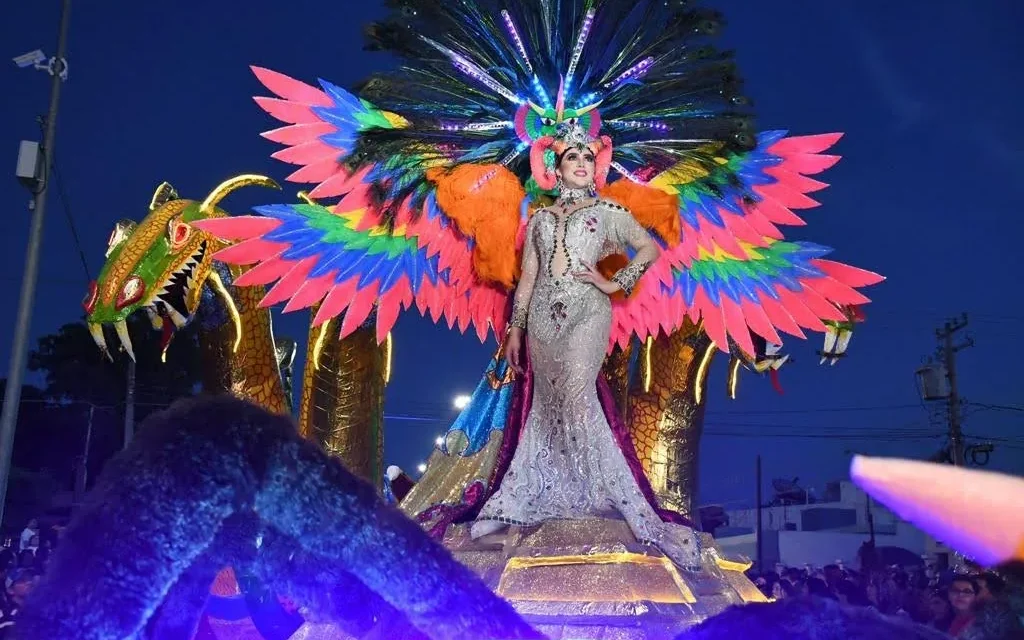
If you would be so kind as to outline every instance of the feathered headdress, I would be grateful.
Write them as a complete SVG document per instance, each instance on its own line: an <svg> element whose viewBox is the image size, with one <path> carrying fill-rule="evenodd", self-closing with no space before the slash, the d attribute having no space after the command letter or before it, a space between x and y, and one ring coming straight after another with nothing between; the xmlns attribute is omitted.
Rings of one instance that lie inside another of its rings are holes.
<svg viewBox="0 0 1024 640"><path fill-rule="evenodd" d="M685 2L646 1L630 3L607 0L556 3L550 0L449 2L430 0L400 0L387 3L395 9L387 19L368 28L370 48L393 51L411 62L395 71L376 75L363 84L358 95L382 110L402 114L404 125L363 130L351 161L353 171L370 166L388 168L375 171L383 207L423 196L426 167L464 163L495 164L509 168L524 184L536 176L534 152L566 126L602 140L608 168L628 177L635 172L660 172L688 158L710 167L712 151L751 149L756 143L731 56L714 50L706 43L722 21L716 12L690 8ZM529 162L523 152L531 148Z"/></svg>

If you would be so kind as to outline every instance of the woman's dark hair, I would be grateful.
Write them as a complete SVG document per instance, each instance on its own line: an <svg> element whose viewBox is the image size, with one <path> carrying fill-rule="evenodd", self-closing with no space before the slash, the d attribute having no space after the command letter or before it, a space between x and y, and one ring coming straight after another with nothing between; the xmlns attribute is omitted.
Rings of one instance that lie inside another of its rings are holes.
<svg viewBox="0 0 1024 640"><path fill-rule="evenodd" d="M958 583L964 583L969 584L974 594L977 595L980 591L979 585L976 579L972 576L964 574L953 576L948 586L952 587L953 584Z"/></svg>
<svg viewBox="0 0 1024 640"><path fill-rule="evenodd" d="M809 595L823 598L836 599L836 598L823 579L812 577L806 583Z"/></svg>
<svg viewBox="0 0 1024 640"><path fill-rule="evenodd" d="M946 590L940 588L930 589L929 595L929 599L940 600L949 606L948 594Z"/></svg>
<svg viewBox="0 0 1024 640"><path fill-rule="evenodd" d="M836 592L844 596L850 605L861 606L866 606L870 605L865 589L856 583L847 579L837 583L835 588Z"/></svg>
<svg viewBox="0 0 1024 640"><path fill-rule="evenodd" d="M1005 592L1006 588L1006 582L998 575L992 572L986 572L980 576L980 579L984 581L988 591L994 595L999 595Z"/></svg>
<svg viewBox="0 0 1024 640"><path fill-rule="evenodd" d="M788 597L797 597L801 595L800 592L799 587L787 579L781 579L779 582L787 598Z"/></svg>

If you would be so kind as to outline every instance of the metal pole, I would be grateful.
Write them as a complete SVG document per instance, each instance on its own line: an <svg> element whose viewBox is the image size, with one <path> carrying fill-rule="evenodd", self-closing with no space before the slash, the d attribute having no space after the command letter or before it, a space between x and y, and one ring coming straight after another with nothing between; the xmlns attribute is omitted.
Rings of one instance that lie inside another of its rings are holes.
<svg viewBox="0 0 1024 640"><path fill-rule="evenodd" d="M866 504L866 512L868 527L869 527L870 543L874 549L876 542L876 538L873 513L872 507L873 503L871 496L866 496L867 499Z"/></svg>
<svg viewBox="0 0 1024 640"><path fill-rule="evenodd" d="M49 174L55 147L56 126L62 83L61 74L66 57L71 0L63 0L59 35L51 85L51 94L43 145L43 180L40 192L35 198L35 204L29 233L27 253L4 401L0 422L0 525L3 520L22 385L27 356L28 342L44 225L45 211L50 184Z"/></svg>
<svg viewBox="0 0 1024 640"><path fill-rule="evenodd" d="M88 467L89 453L91 446L91 438L93 427L93 422L95 406L90 404L86 433L77 481L76 480L75 501L76 505L81 504L87 487L88 475Z"/></svg>
<svg viewBox="0 0 1024 640"><path fill-rule="evenodd" d="M126 404L125 408L124 427L124 448L128 447L133 437L134 431L135 397L135 392L136 364L134 360L129 358L127 374Z"/></svg>
<svg viewBox="0 0 1024 640"><path fill-rule="evenodd" d="M961 400L959 395L956 365L956 352L974 345L973 340L969 338L959 345L954 344L953 338L961 330L968 326L967 314L963 314L960 319L946 322L943 328L936 331L937 338L941 340L939 351L945 365L950 391L948 406L949 435L951 446L951 456L954 466L965 466L965 451L961 420Z"/></svg>
<svg viewBox="0 0 1024 640"><path fill-rule="evenodd" d="M756 551L758 571L763 573L764 569L763 564L762 517L762 475L761 456L758 455L756 461L756 480L757 484L756 489Z"/></svg>
<svg viewBox="0 0 1024 640"><path fill-rule="evenodd" d="M947 373L950 387L949 408L949 425L953 464L957 466L964 466L964 453L963 438L960 421L960 405L957 384L955 348L953 342L953 330L948 322L945 328L944 342L943 347L945 352Z"/></svg>

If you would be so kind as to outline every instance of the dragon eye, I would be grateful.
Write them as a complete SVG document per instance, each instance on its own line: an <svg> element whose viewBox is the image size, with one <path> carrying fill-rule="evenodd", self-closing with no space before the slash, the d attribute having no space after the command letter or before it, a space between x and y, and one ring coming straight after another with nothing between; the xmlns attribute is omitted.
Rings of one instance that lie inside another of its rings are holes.
<svg viewBox="0 0 1024 640"><path fill-rule="evenodd" d="M143 296L145 292L145 282L138 276L131 276L125 283L116 301L116 308L120 310L139 301Z"/></svg>
<svg viewBox="0 0 1024 640"><path fill-rule="evenodd" d="M574 126L578 124L579 122L579 118L577 117L572 117L567 120L567 121L569 125Z"/></svg>
<svg viewBox="0 0 1024 640"><path fill-rule="evenodd" d="M87 314L91 314L95 308L98 296L98 286L96 281L92 281L89 286L89 289L82 303L83 308Z"/></svg>
<svg viewBox="0 0 1024 640"><path fill-rule="evenodd" d="M549 127L555 125L555 123L554 119L545 117L541 119L542 124Z"/></svg>
<svg viewBox="0 0 1024 640"><path fill-rule="evenodd" d="M188 241L191 236L192 231L192 227L186 223L182 222L179 218L174 218L168 224L168 239L171 246L172 250L178 250Z"/></svg>

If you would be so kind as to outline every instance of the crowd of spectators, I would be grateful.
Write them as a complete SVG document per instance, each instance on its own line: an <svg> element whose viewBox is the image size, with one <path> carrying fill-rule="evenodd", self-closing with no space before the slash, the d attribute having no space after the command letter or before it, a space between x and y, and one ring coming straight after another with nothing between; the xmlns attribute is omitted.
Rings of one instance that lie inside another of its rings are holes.
<svg viewBox="0 0 1024 640"><path fill-rule="evenodd" d="M44 572L51 552L58 538L58 532L54 529L42 529L37 520L33 518L26 526L18 537L6 540L0 551L0 577L3 581L4 588L0 590L0 640L10 637L17 618L18 611Z"/></svg>
<svg viewBox="0 0 1024 640"><path fill-rule="evenodd" d="M810 596L836 601L843 605L872 608L884 615L904 617L962 640L1024 640L1024 585L1012 578L968 565L959 570L941 570L933 566L902 567L898 566L874 567L864 570L856 570L837 563L820 568L775 566L772 570L751 573L751 577L766 596L775 600Z"/></svg>

